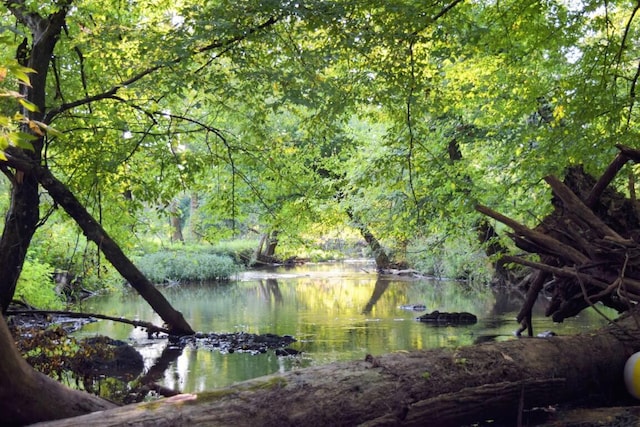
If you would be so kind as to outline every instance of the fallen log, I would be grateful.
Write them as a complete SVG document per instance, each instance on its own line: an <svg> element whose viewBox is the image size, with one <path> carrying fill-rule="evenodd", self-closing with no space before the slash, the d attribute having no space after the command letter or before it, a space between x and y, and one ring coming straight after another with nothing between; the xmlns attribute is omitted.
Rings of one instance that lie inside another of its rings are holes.
<svg viewBox="0 0 640 427"><path fill-rule="evenodd" d="M491 420L508 425L518 425L526 411L535 407L546 407L577 400L602 406L627 400L622 378L624 364L629 355L640 350L640 327L631 315L594 333L573 336L516 339L453 349L436 349L423 351L401 352L375 357L369 355L365 360L335 363L277 374L244 382L225 388L193 395L181 395L158 401L127 406L74 418L38 424L38 426L61 427L83 425L98 427L130 425L143 426L169 425L174 426L202 426L206 425L263 426L350 426L417 425L456 426Z"/></svg>

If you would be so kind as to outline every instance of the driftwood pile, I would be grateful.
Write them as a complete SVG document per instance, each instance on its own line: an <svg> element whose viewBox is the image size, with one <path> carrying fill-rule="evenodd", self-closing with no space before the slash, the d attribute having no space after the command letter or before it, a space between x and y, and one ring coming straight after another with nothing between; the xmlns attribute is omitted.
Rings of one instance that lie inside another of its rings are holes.
<svg viewBox="0 0 640 427"><path fill-rule="evenodd" d="M640 163L640 150L618 145L619 153L598 181L589 175L580 167L573 167L567 170L564 182L552 175L544 178L553 191L552 203L555 209L536 227L531 229L485 206L476 206L478 211L510 227L514 231L508 234L519 248L531 254L538 254L538 260L517 256L504 256L503 262L518 264L532 268L533 272L524 279L522 284L527 291L527 297L518 315L518 320L521 324L520 332L526 330L532 335L531 317L533 305L542 291L548 292L552 295L545 314L560 323L566 318L574 316L587 307L600 302L621 312L631 309L640 301L640 225L639 206L635 196L633 173L629 174L629 197L608 186L627 162Z"/></svg>

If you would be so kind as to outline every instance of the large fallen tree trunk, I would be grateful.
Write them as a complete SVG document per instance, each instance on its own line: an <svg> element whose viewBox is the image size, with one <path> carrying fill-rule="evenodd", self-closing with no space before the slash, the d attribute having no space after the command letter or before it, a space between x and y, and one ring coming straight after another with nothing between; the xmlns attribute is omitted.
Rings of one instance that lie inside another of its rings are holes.
<svg viewBox="0 0 640 427"><path fill-rule="evenodd" d="M634 318L629 317L592 334L549 338L525 338L453 349L402 352L376 357L369 356L361 361L336 363L273 375L197 395L182 395L162 401L133 405L71 419L39 424L54 427L88 425L95 427L128 425L145 426L165 425L178 426L219 425L250 426L291 426L414 425L457 426L492 419L513 426L527 409L590 398L598 404L620 403L625 393L622 378L623 366L628 356L640 348L640 330Z"/></svg>
<svg viewBox="0 0 640 427"><path fill-rule="evenodd" d="M633 308L640 300L640 220L632 182L630 188L631 199L626 197L608 186L628 161L640 162L640 151L619 145L619 153L598 181L578 167L569 168L563 182L554 176L549 176L544 179L554 192L552 203L555 209L536 227L532 229L485 206L477 206L478 211L503 223L512 229L511 237L519 248L538 256L538 260L521 257L507 256L502 260L531 267L536 270L521 285L528 290L527 298L518 316L518 320L522 323L521 330L529 328L529 335L533 333L530 322L533 305L542 291L548 291L553 294L545 314L557 322L576 315L585 308L599 302L622 312Z"/></svg>

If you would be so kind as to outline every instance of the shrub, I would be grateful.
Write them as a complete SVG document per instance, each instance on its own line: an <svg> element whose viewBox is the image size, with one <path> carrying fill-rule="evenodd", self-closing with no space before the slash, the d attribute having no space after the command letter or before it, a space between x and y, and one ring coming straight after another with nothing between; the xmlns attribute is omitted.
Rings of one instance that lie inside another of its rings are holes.
<svg viewBox="0 0 640 427"><path fill-rule="evenodd" d="M138 261L138 267L152 282L159 283L170 281L196 281L200 282L204 281L227 280L239 270L231 257L228 256L206 253L174 251L161 251L155 253L144 255Z"/></svg>
<svg viewBox="0 0 640 427"><path fill-rule="evenodd" d="M14 298L25 302L35 307L42 309L60 309L64 308L63 296L58 295L55 291L55 285L52 278L53 269L49 264L27 259L24 264L18 281Z"/></svg>
<svg viewBox="0 0 640 427"><path fill-rule="evenodd" d="M416 269L426 274L441 278L467 280L474 283L486 283L490 281L493 273L491 265L479 244L474 241L468 236L448 236L444 238L432 237L422 240L415 240L407 249L407 261Z"/></svg>

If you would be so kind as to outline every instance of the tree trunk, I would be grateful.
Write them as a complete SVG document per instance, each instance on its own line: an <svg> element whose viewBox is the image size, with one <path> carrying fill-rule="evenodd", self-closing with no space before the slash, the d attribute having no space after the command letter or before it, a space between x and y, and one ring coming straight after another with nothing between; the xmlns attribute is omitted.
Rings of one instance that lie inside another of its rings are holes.
<svg viewBox="0 0 640 427"><path fill-rule="evenodd" d="M128 258L122 251L118 245L89 213L65 185L54 177L48 168L31 162L23 156L21 151L8 149L6 155L8 164L18 170L33 173L44 188L48 190L51 197L73 218L83 231L87 238L96 243L107 259L116 269L149 304L168 326L172 333L178 335L189 335L195 333L180 312L176 311L165 298Z"/></svg>
<svg viewBox="0 0 640 427"><path fill-rule="evenodd" d="M173 200L169 206L169 214L171 229L171 243L180 242L184 243L184 239L182 230L181 215L177 200Z"/></svg>
<svg viewBox="0 0 640 427"><path fill-rule="evenodd" d="M190 237L192 241L199 241L201 238L201 222L199 210L199 200L197 192L192 192L190 198L190 206L188 226L188 232Z"/></svg>
<svg viewBox="0 0 640 427"><path fill-rule="evenodd" d="M368 245L374 257L378 270L388 269L391 265L391 261L379 241L366 225L361 223L355 216L349 208L346 213L355 225Z"/></svg>
<svg viewBox="0 0 640 427"><path fill-rule="evenodd" d="M23 177L21 182L13 177L12 181L11 198L10 206L5 218L5 222L0 244L0 304L2 313L5 313L14 296L17 283L32 238L35 232L39 218L39 200L37 179L31 174L15 174Z"/></svg>
<svg viewBox="0 0 640 427"><path fill-rule="evenodd" d="M161 402L145 403L72 419L43 424L52 427L91 425L95 427L129 425L150 426L161 425L184 426L209 425L260 426L349 426L358 425L375 426L408 425L457 426L492 420L501 425L517 425L524 411L536 407L547 407L576 400L604 405L626 398L621 373L627 357L640 349L640 332L636 319L629 318L595 333L575 336L543 338L525 338L453 349L440 349L395 353L378 357L367 356L365 360L335 363L255 379L226 388L196 395L181 395Z"/></svg>
<svg viewBox="0 0 640 427"><path fill-rule="evenodd" d="M115 407L114 404L87 393L69 389L51 378L34 370L22 357L15 346L13 339L2 316L0 316L0 370L0 418L3 426L29 424L41 421L72 417L96 411L101 411Z"/></svg>
<svg viewBox="0 0 640 427"><path fill-rule="evenodd" d="M270 233L267 244L267 247L265 251L264 256L267 258L274 259L275 257L276 248L279 242L278 239L278 232L279 231L275 230Z"/></svg>
<svg viewBox="0 0 640 427"><path fill-rule="evenodd" d="M269 233L262 234L259 244L256 250L255 255L256 263L271 264L279 262L275 255L276 248L279 242L278 239L278 231L274 230Z"/></svg>
<svg viewBox="0 0 640 427"><path fill-rule="evenodd" d="M13 174L4 168L1 169L11 180L11 200L6 217L0 244L0 307L4 313L13 298L17 282L32 238L39 220L38 180L27 171L23 171ZM45 109L46 81L50 60L65 19L70 2L59 2L58 10L45 19L34 13L27 13L23 1L4 2L11 11L31 32L32 45L28 47L26 38L18 49L17 58L22 65L32 68L35 72L30 75L32 86L20 85L20 91L24 98L37 107L37 111L30 111L25 108L21 112L23 116L32 120L42 121ZM43 137L36 135L37 139L32 141L33 151L25 151L25 155L37 162L41 157L43 146ZM34 135L28 124L22 124L21 131Z"/></svg>

